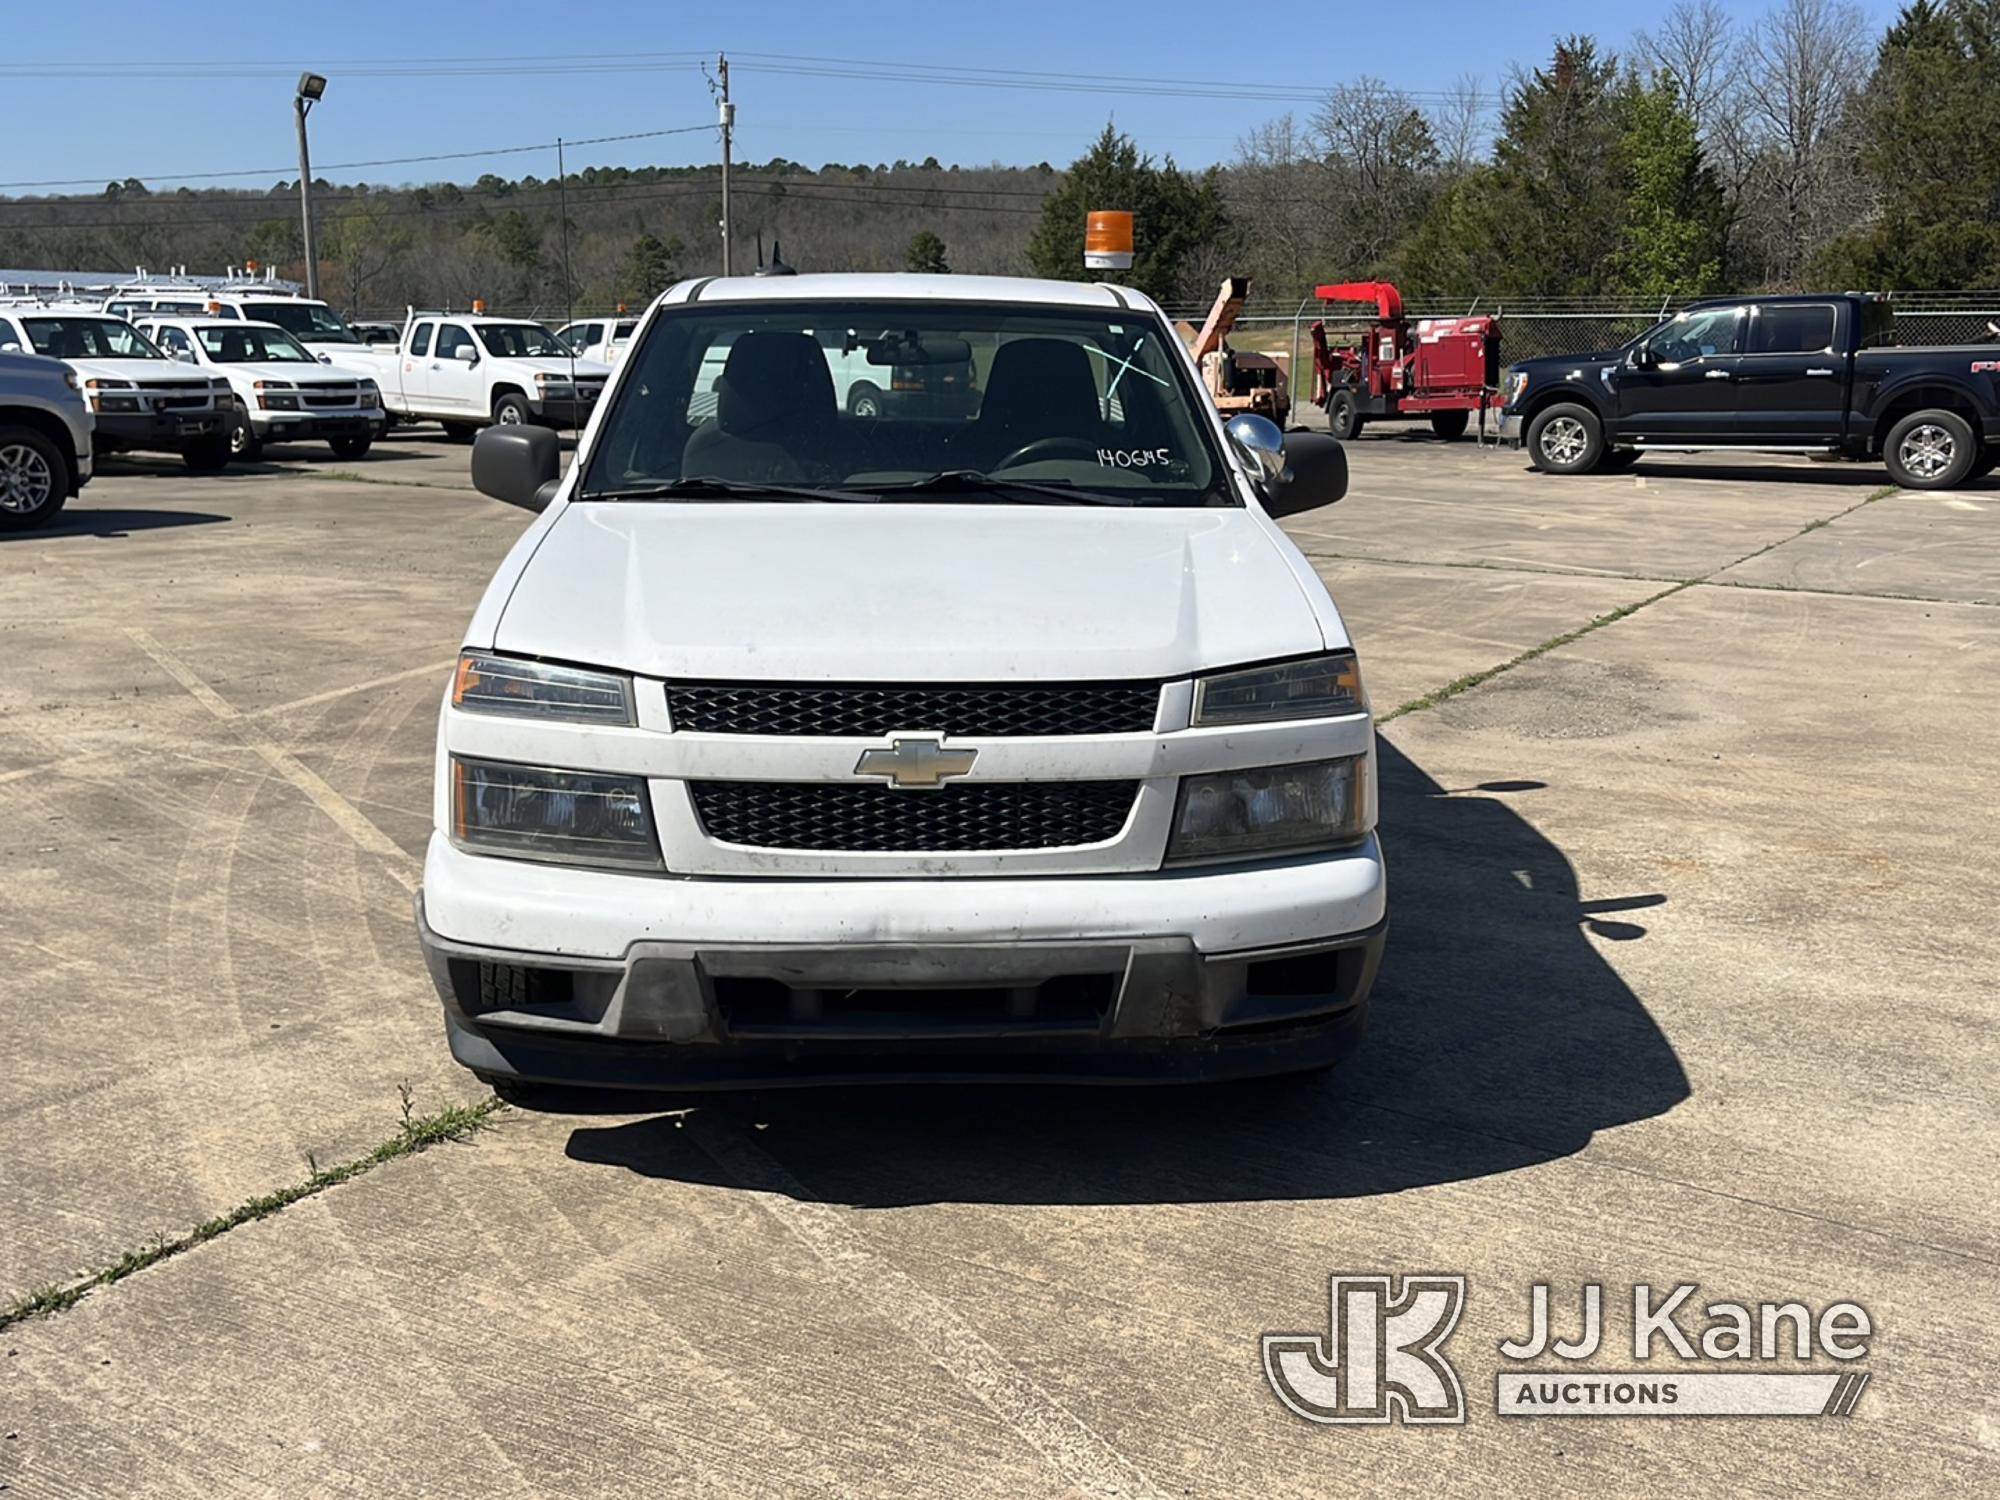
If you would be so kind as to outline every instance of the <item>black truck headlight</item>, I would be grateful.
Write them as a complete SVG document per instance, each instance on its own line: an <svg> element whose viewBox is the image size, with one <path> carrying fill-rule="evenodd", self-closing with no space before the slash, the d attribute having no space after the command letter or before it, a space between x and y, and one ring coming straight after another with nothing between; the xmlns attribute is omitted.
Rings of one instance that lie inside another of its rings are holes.
<svg viewBox="0 0 2000 1500"><path fill-rule="evenodd" d="M1356 656L1350 651L1233 671L1199 679L1196 684L1192 724L1200 726L1339 716L1361 712L1366 706Z"/></svg>
<svg viewBox="0 0 2000 1500"><path fill-rule="evenodd" d="M628 726L634 722L631 679L618 674L478 651L465 651L458 661L451 699L453 707L464 711L531 718Z"/></svg>
<svg viewBox="0 0 2000 1500"><path fill-rule="evenodd" d="M1366 756L1352 757L1183 778L1166 858L1169 864L1189 864L1332 847L1357 842L1366 835Z"/></svg>
<svg viewBox="0 0 2000 1500"><path fill-rule="evenodd" d="M636 871L661 871L664 867L643 777L564 770L452 757L452 843L469 852L538 861Z"/></svg>

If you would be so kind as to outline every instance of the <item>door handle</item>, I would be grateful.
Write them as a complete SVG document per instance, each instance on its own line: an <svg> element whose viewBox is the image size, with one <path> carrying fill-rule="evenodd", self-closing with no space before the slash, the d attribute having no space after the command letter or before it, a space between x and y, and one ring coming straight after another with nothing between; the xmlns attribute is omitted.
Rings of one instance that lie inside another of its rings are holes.
<svg viewBox="0 0 2000 1500"><path fill-rule="evenodd" d="M1705 379L1727 379L1731 377L1728 371L1719 369L1706 372Z"/></svg>
<svg viewBox="0 0 2000 1500"><path fill-rule="evenodd" d="M1832 368L1816 367L1814 368L1809 368L1804 372L1808 376L1832 376L1835 372Z"/></svg>

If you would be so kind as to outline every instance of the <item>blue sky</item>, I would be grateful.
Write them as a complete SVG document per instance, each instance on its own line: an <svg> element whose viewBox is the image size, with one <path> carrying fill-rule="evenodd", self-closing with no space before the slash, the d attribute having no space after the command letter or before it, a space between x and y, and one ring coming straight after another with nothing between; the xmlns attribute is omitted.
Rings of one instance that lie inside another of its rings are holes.
<svg viewBox="0 0 2000 1500"><path fill-rule="evenodd" d="M186 174L250 170L224 185L267 186L296 158L288 100L302 63L332 80L311 122L315 171L342 181L400 182L553 172L551 153L337 170L333 164L706 125L715 113L694 56L731 52L740 159L822 161L1068 162L1111 115L1148 150L1193 165L1229 159L1244 131L1289 109L1309 115L1312 104L1274 97L1287 86L1304 94L1368 72L1421 95L1474 71L1495 91L1510 65L1540 61L1556 34L1587 30L1617 49L1666 7L1624 0L1247 7L1164 0L1145 5L940 0L924 5L784 0L698 6L604 0L594 3L387 4L369 0L214 9L115 2L90 7L88 30L63 5L8 5L0 77L0 179L11 183L133 175L171 184ZM712 130L576 148L570 166L713 161ZM1028 89L851 76L913 67L1025 71L1059 86ZM1099 90L1089 78L1210 79L1211 97ZM1878 31L1898 6L1872 0L1861 7ZM847 76L786 72L842 58ZM1762 0L1725 6L1743 19L1763 13ZM1255 24L1263 17L1286 17L1288 29Z"/></svg>

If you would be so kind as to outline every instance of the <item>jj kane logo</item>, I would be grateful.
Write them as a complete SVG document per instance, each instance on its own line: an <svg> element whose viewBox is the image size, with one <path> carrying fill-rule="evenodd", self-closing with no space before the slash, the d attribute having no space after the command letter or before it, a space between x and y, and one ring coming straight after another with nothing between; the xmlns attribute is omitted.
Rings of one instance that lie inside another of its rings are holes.
<svg viewBox="0 0 2000 1500"><path fill-rule="evenodd" d="M1587 1283L1578 1290L1576 1318L1565 1333L1557 1328L1548 1283L1530 1288L1526 1333L1500 1342L1495 1408L1501 1416L1847 1416L1853 1413L1870 1378L1856 1363L1867 1356L1874 1327L1867 1311L1855 1302L1833 1302L1817 1313L1803 1301L1710 1302L1697 1308L1693 1283L1658 1289L1645 1282L1630 1287L1630 1354L1637 1368L1608 1370L1582 1364L1609 1348L1604 1286ZM1463 1424L1467 1407L1458 1373L1443 1349L1465 1309L1467 1278L1432 1274L1403 1276L1399 1288L1385 1275L1331 1276L1327 1334L1266 1334L1262 1341L1266 1377L1283 1405L1308 1421L1327 1424ZM1833 1369L1798 1369L1821 1356L1835 1362Z"/></svg>

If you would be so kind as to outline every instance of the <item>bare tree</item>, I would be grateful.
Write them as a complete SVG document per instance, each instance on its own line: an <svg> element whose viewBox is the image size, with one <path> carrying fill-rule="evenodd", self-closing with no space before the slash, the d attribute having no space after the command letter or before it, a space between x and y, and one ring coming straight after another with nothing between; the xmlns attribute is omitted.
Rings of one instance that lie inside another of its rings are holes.
<svg viewBox="0 0 2000 1500"><path fill-rule="evenodd" d="M1311 259L1324 232L1323 174L1311 142L1295 117L1289 113L1253 129L1238 141L1236 165L1229 178L1229 197L1244 219L1258 226L1252 245L1255 263L1247 268L1267 292L1283 294L1304 283Z"/></svg>
<svg viewBox="0 0 2000 1500"><path fill-rule="evenodd" d="M1462 73L1431 113L1431 125L1442 164L1454 177L1470 170L1484 155L1491 104L1479 73Z"/></svg>
<svg viewBox="0 0 2000 1500"><path fill-rule="evenodd" d="M1336 200L1329 249L1344 269L1357 274L1381 264L1427 209L1436 182L1439 154L1430 123L1408 95L1377 78L1366 76L1333 89L1311 121L1314 140L1325 160Z"/></svg>
<svg viewBox="0 0 2000 1500"><path fill-rule="evenodd" d="M1755 29L1747 59L1746 113L1755 132L1753 147L1760 185L1768 190L1766 237L1767 271L1774 281L1791 285L1813 253L1856 217L1844 145L1852 114L1850 103L1858 81L1866 76L1865 20L1858 8L1841 0L1780 0Z"/></svg>
<svg viewBox="0 0 2000 1500"><path fill-rule="evenodd" d="M1705 138L1733 112L1745 68L1733 22L1715 0L1677 0L1655 31L1640 31L1634 38L1634 52L1641 69L1647 74L1665 74L1674 84L1682 107Z"/></svg>

